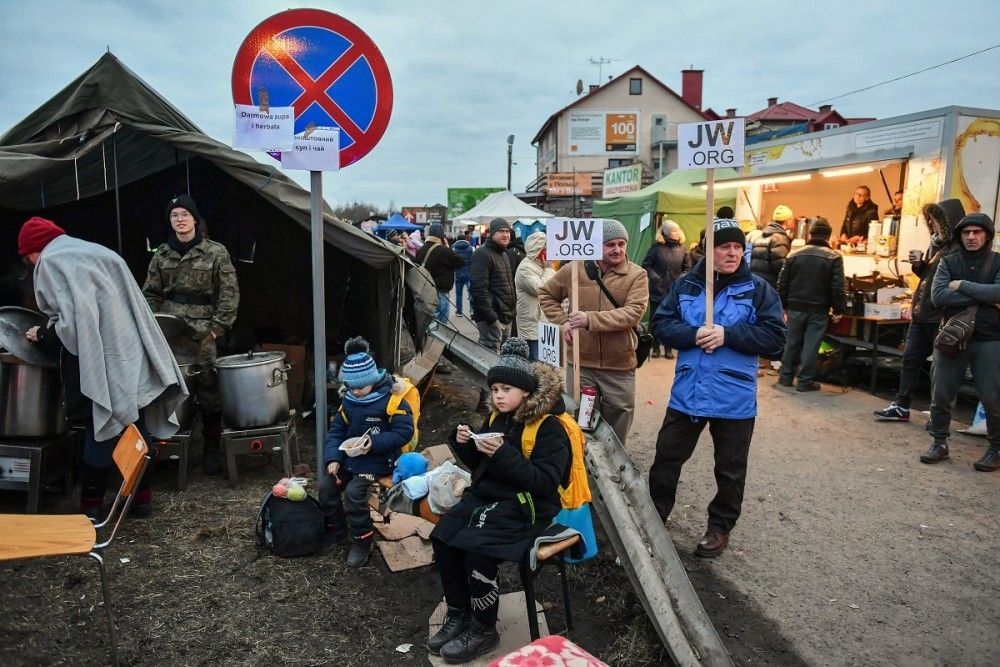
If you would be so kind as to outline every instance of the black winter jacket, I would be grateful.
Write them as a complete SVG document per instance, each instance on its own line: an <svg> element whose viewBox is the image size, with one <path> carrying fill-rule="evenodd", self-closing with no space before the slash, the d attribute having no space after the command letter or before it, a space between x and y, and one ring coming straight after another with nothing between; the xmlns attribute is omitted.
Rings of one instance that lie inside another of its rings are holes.
<svg viewBox="0 0 1000 667"><path fill-rule="evenodd" d="M692 265L691 258L682 244L668 240L665 244L655 242L648 250L641 264L648 274L649 282L650 307L655 311L656 308L669 291L675 281L684 273L690 270Z"/></svg>
<svg viewBox="0 0 1000 667"><path fill-rule="evenodd" d="M470 290L473 308L473 319L491 324L498 320L505 325L515 320L516 295L512 268L504 249L490 238L474 252L470 266L471 276L471 285Z"/></svg>
<svg viewBox="0 0 1000 667"><path fill-rule="evenodd" d="M994 305L1000 302L1000 254L991 251L992 239L991 234L987 245L975 252L968 252L964 248L942 259L934 275L931 294L934 305L944 309L944 317L949 318L969 306L978 305L971 341L1000 341L1000 310ZM985 281L980 282L979 274L984 262L992 262L992 271L987 272ZM958 290L952 289L948 286L953 279L962 281Z"/></svg>
<svg viewBox="0 0 1000 667"><path fill-rule="evenodd" d="M862 207L858 207L852 198L848 205L841 231L841 235L846 235L848 238L858 236L867 237L869 224L873 220L879 220L879 215L878 206L872 200L868 200Z"/></svg>
<svg viewBox="0 0 1000 667"><path fill-rule="evenodd" d="M464 265L462 257L442 243L437 237L429 236L424 243L418 250L415 257L415 262L425 267L430 273L438 290L448 292L454 287L456 270Z"/></svg>
<svg viewBox="0 0 1000 667"><path fill-rule="evenodd" d="M778 280L777 288L783 307L787 310L826 314L832 306L833 314L842 315L845 309L844 273L843 258L839 253L831 249L826 241L812 240L806 246L790 255L785 262Z"/></svg>
<svg viewBox="0 0 1000 667"><path fill-rule="evenodd" d="M781 223L771 221L762 231L761 237L754 241L751 252L750 268L753 273L765 279L772 287L776 287L778 277L791 248L791 241Z"/></svg>

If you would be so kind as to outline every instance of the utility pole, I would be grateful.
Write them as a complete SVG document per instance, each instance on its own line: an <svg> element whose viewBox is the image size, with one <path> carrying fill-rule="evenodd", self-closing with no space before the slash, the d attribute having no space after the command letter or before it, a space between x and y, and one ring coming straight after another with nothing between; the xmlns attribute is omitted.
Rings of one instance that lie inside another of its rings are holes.
<svg viewBox="0 0 1000 667"><path fill-rule="evenodd" d="M508 135L507 140L507 190L511 192L511 181L512 159L512 147L514 140L514 135Z"/></svg>

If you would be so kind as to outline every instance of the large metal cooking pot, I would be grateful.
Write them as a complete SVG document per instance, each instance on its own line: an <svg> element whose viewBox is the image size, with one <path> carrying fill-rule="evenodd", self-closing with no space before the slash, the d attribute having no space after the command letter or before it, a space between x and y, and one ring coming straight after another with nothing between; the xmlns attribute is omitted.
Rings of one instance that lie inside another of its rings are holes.
<svg viewBox="0 0 1000 667"><path fill-rule="evenodd" d="M272 425L287 418L289 411L289 402L287 388L287 372L291 367L285 363L285 352L269 351L227 356L216 359L214 365L217 371L222 404L223 422L231 429L249 429Z"/></svg>
<svg viewBox="0 0 1000 667"><path fill-rule="evenodd" d="M0 436L20 438L40 438L62 434L70 430L65 418L61 395L58 369L38 366L30 364L7 352L0 351Z"/></svg>
<svg viewBox="0 0 1000 667"><path fill-rule="evenodd" d="M60 387L60 381L57 356L24 338L24 333L33 326L45 327L47 320L43 314L22 308L0 307L0 437L37 438L58 435L68 431L69 426L65 419Z"/></svg>
<svg viewBox="0 0 1000 667"><path fill-rule="evenodd" d="M202 369L197 363L195 358L178 356L176 360L182 376L188 395L186 398L176 410L176 414L180 427L180 432L185 432L189 431L192 423L196 408L196 399L193 389L192 383L190 379L199 374Z"/></svg>

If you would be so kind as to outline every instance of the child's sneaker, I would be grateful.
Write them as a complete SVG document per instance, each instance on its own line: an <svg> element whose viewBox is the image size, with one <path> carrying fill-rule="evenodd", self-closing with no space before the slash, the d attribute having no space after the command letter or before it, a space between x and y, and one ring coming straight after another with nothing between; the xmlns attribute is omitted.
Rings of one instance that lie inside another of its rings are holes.
<svg viewBox="0 0 1000 667"><path fill-rule="evenodd" d="M877 410L873 413L877 420L882 421L889 421L908 422L910 419L910 410L899 406L896 402L892 402L888 407L882 410Z"/></svg>

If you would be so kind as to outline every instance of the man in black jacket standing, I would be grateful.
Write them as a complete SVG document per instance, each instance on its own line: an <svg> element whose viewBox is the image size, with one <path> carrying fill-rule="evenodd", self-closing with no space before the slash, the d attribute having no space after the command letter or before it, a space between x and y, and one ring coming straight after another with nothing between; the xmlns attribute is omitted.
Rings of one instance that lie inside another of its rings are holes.
<svg viewBox="0 0 1000 667"><path fill-rule="evenodd" d="M431 223L428 228L425 242L418 250L415 257L416 262L427 269L434 281L439 297L436 319L440 322L447 323L449 318L449 295L455 283L456 270L464 265L463 258L450 248L444 237L443 225L439 223Z"/></svg>
<svg viewBox="0 0 1000 667"><path fill-rule="evenodd" d="M810 223L808 244L788 257L779 276L777 289L783 306L787 313L788 330L778 383L784 386L792 386L796 363L799 362L797 391L803 392L819 390L820 384L814 381L818 350L829 320L839 322L845 309L844 275L843 258L839 253L831 249L828 243L833 230L826 218L818 217Z"/></svg>
<svg viewBox="0 0 1000 667"><path fill-rule="evenodd" d="M923 463L932 464L949 458L948 437L954 402L967 367L971 367L974 386L986 413L988 447L981 459L973 464L976 470L991 472L1000 469L1000 357L1000 265L1000 255L992 250L995 229L993 221L984 213L970 213L960 221L953 232L963 244L959 251L945 257L940 261L932 282L931 298L934 305L944 309L945 321L968 307L976 307L974 330L965 348L955 356L948 356L935 348L933 359L932 393L930 431L933 441L929 451L919 458Z"/></svg>
<svg viewBox="0 0 1000 667"><path fill-rule="evenodd" d="M509 337L516 312L516 296L512 266L505 252L511 240L512 230L510 223L501 218L496 218L490 222L488 240L475 251L470 264L473 317L479 333L479 344L498 353L502 342ZM484 389L481 393L478 409L485 409L487 393Z"/></svg>

